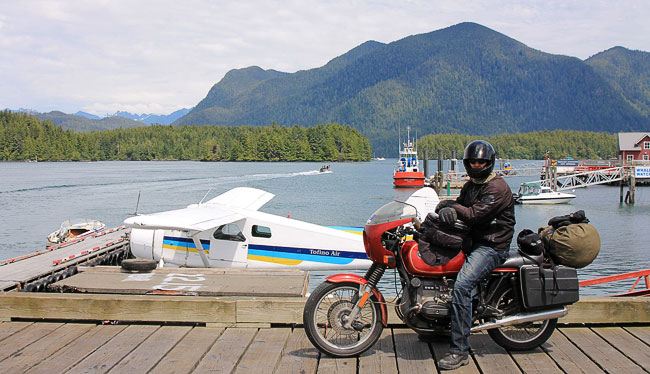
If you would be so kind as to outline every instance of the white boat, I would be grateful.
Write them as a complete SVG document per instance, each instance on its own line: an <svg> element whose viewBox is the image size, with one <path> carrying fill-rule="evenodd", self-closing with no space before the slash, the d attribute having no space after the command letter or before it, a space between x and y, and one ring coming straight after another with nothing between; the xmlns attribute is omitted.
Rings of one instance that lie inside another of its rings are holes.
<svg viewBox="0 0 650 374"><path fill-rule="evenodd" d="M60 228L47 236L48 242L55 244L66 242L103 230L105 228L105 224L97 220L85 218L76 218L74 219L66 220L61 224Z"/></svg>
<svg viewBox="0 0 650 374"><path fill-rule="evenodd" d="M322 269L366 269L370 264L364 247L361 227L323 226L258 211L261 207L275 196L263 190L246 187L238 187L224 193L204 203L194 204L182 209L132 217L125 220L124 224L131 228L130 245L132 254L138 258L155 260L160 266L183 267L249 268L291 268L307 270ZM432 188L422 188L411 195L406 202L416 207L422 221L427 213L433 211L440 200Z"/></svg>
<svg viewBox="0 0 650 374"><path fill-rule="evenodd" d="M550 187L542 186L536 183L523 183L520 187L518 193L515 198L515 201L520 204L556 204L567 203L576 197L576 195L572 194L555 191L553 191Z"/></svg>

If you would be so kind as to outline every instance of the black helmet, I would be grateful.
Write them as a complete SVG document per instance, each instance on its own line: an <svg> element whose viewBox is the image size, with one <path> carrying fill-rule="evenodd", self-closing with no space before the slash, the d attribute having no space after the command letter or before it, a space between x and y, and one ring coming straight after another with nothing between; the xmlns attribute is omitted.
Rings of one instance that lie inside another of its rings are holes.
<svg viewBox="0 0 650 374"><path fill-rule="evenodd" d="M475 140L468 144L464 151L463 163L467 174L472 178L477 178L479 179L488 177L494 168L495 160L495 150L489 142L482 140ZM476 159L485 161L486 165L482 168L476 169L471 168L469 160Z"/></svg>
<svg viewBox="0 0 650 374"><path fill-rule="evenodd" d="M528 229L524 229L518 234L517 239L517 244L520 250L524 253L528 255L541 255L544 251L544 246L538 234Z"/></svg>

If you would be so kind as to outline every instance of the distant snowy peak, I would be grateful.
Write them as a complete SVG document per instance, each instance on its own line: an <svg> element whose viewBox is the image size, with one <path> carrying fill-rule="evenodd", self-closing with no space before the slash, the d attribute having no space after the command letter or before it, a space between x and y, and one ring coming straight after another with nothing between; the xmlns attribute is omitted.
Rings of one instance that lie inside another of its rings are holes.
<svg viewBox="0 0 650 374"><path fill-rule="evenodd" d="M118 116L126 118L145 123L149 125L154 124L161 124L166 125L171 123L188 113L192 108L183 108L172 113L168 115L146 114L148 113L138 114L133 114L128 112L122 111L118 111L111 116Z"/></svg>

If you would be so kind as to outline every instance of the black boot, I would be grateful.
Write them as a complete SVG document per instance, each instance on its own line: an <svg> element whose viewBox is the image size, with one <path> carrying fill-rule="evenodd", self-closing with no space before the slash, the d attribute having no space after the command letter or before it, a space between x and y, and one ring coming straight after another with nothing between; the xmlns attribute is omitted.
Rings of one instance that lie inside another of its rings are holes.
<svg viewBox="0 0 650 374"><path fill-rule="evenodd" d="M451 370L456 369L469 363L468 354L459 354L449 353L439 360L438 365L441 370Z"/></svg>

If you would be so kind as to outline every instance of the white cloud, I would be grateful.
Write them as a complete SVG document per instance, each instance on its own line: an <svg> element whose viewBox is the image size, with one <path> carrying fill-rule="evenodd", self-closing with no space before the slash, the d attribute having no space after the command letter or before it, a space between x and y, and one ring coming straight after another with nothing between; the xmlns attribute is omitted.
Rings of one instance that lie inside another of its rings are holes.
<svg viewBox="0 0 650 374"><path fill-rule="evenodd" d="M410 35L432 31L466 21L477 22L545 52L569 55L584 58L616 45L650 51L649 3L644 0L619 1L615 7L609 2L592 0L556 1L477 0L473 1L448 0L428 1L336 0L328 1L306 0L268 1L252 0L195 1L154 0L140 1L25 0L3 4L0 24L0 108L28 107L43 111L58 109L68 112L80 110L101 114L122 110L142 112L169 113L177 109L195 105L228 70L252 65L289 72L317 67L368 40L391 42Z"/></svg>

